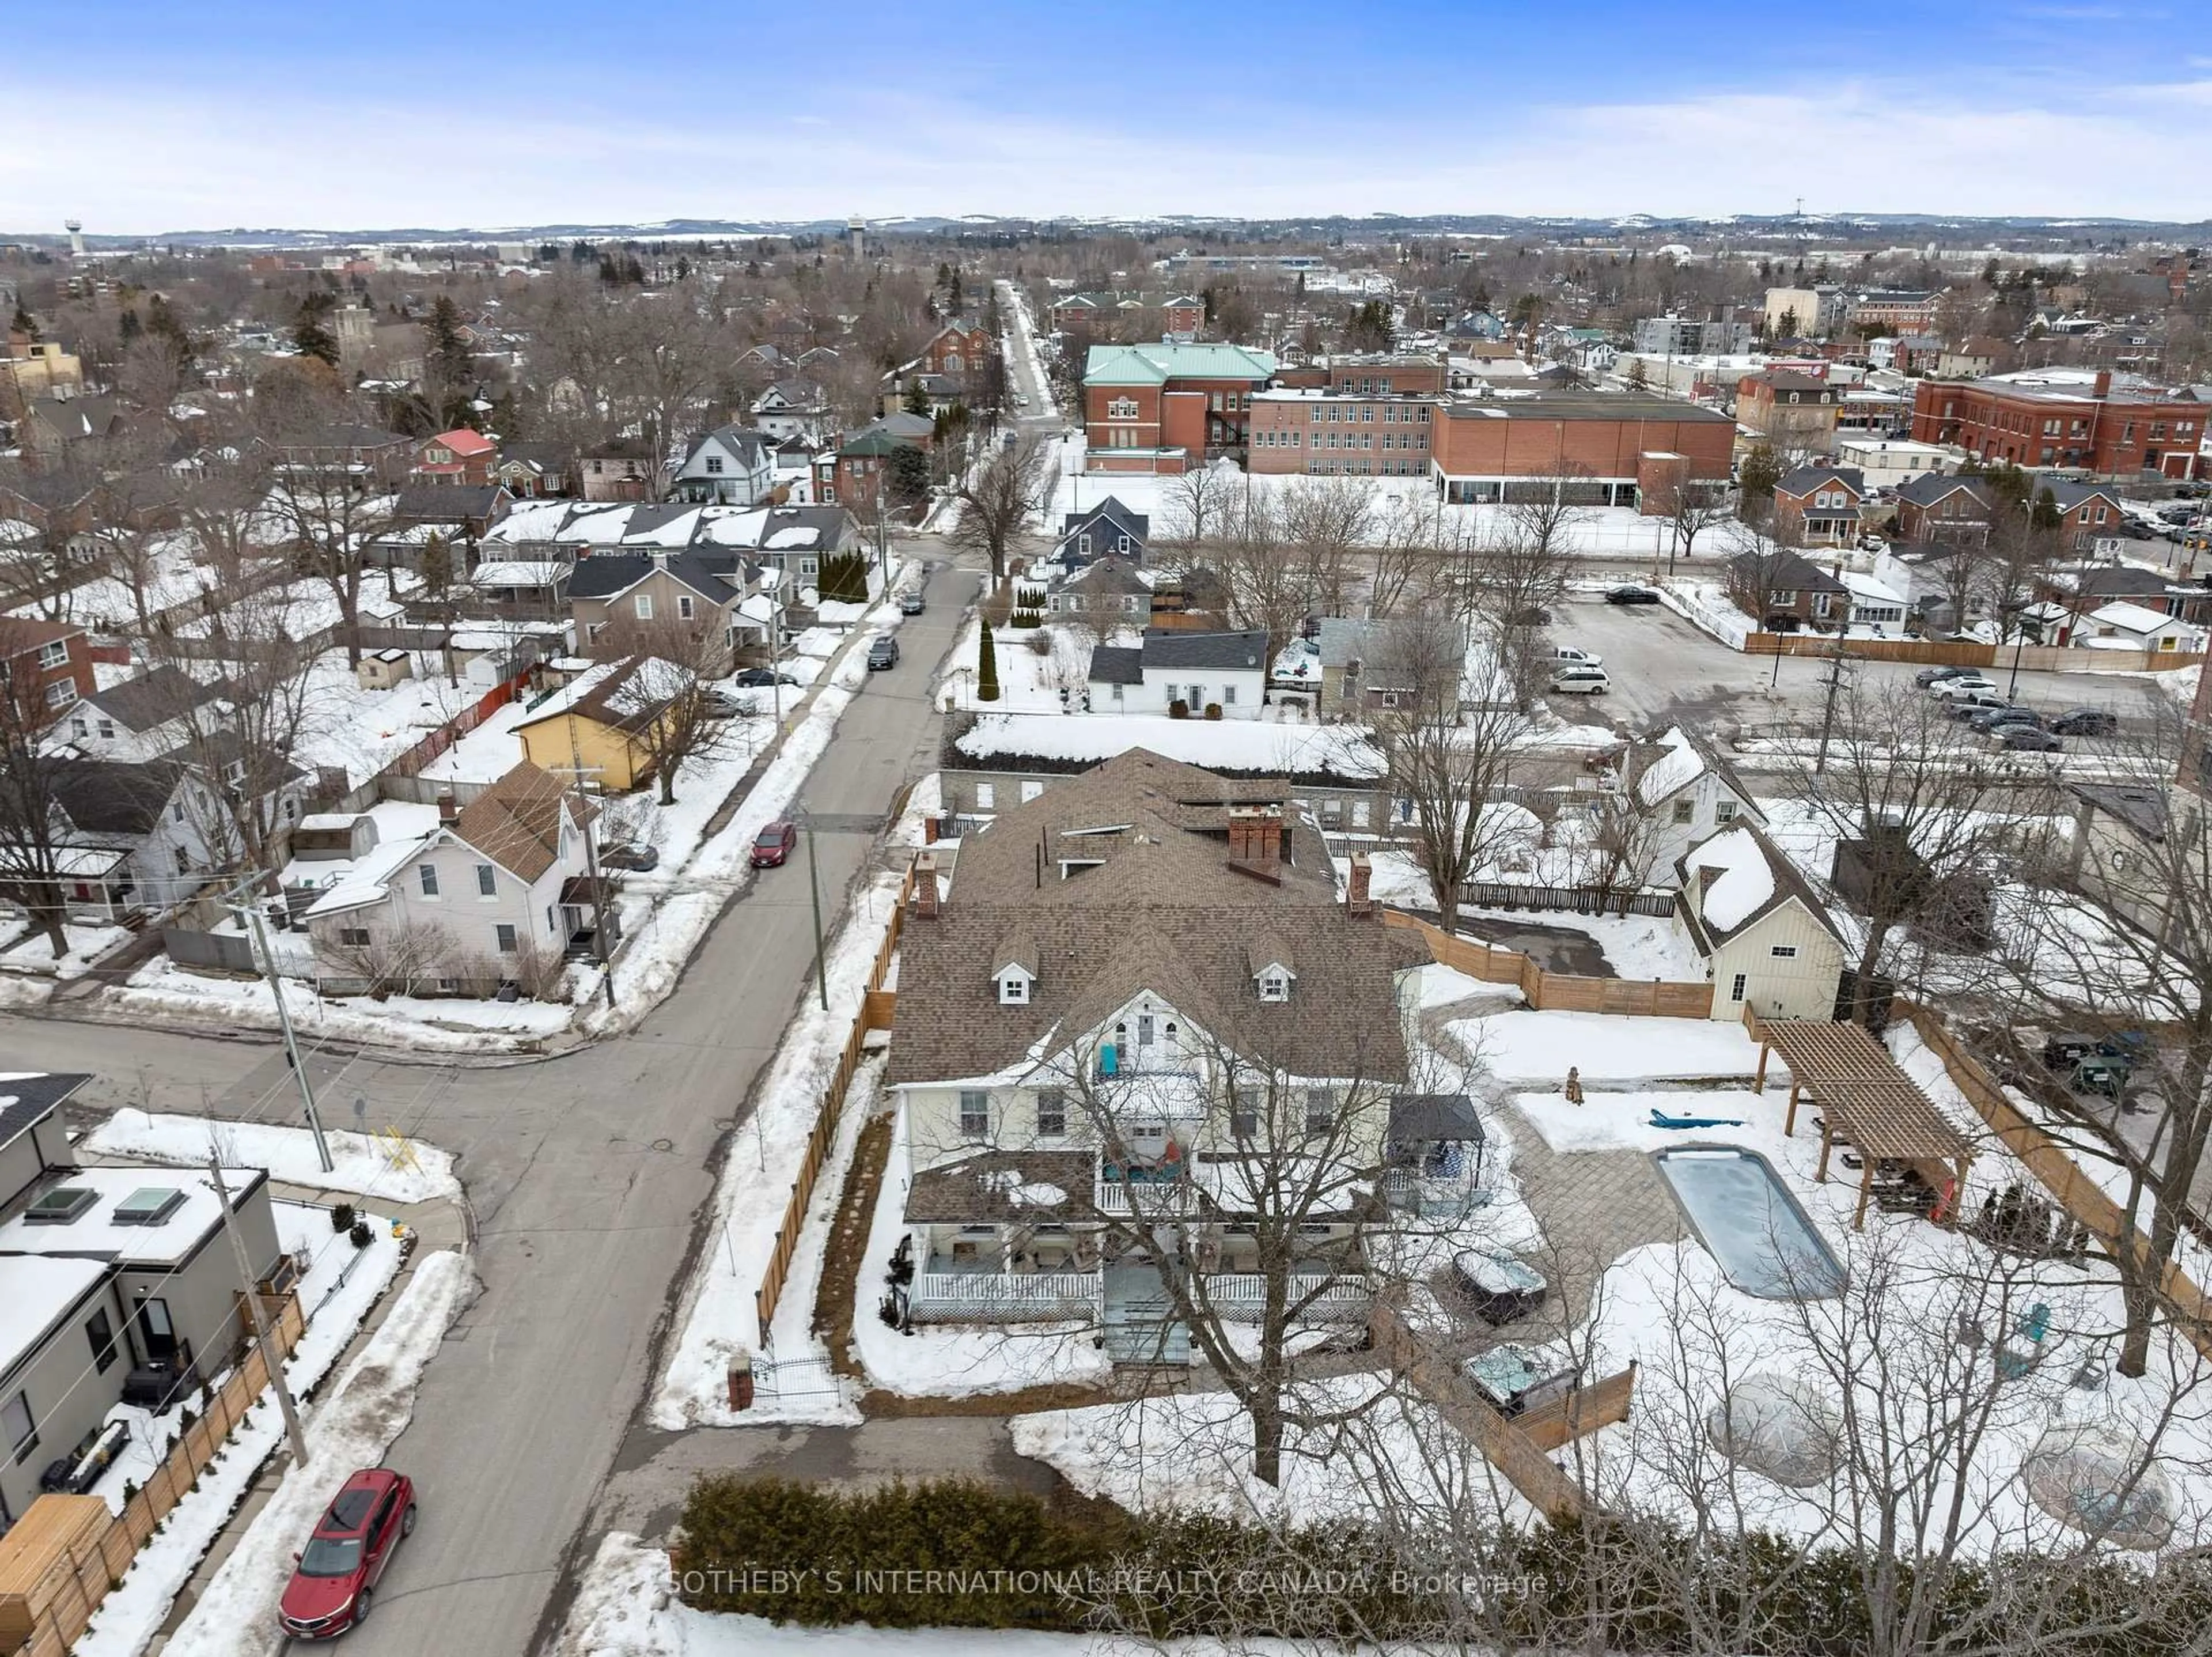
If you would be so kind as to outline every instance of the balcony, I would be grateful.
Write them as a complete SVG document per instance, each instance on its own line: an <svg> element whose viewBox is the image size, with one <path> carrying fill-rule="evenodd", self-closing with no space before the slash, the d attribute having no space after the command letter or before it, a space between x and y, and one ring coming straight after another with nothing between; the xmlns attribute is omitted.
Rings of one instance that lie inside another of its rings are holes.
<svg viewBox="0 0 2212 1657"><path fill-rule="evenodd" d="M1014 1272L957 1270L926 1270L916 1274L909 1300L911 1316L920 1322L1006 1322L1097 1319L1103 1302L1099 1275L1095 1271Z"/></svg>

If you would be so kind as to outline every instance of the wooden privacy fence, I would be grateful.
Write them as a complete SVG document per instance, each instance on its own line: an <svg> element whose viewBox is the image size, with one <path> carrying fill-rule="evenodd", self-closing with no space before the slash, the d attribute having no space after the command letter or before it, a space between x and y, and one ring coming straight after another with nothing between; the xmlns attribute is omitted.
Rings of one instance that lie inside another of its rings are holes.
<svg viewBox="0 0 2212 1657"><path fill-rule="evenodd" d="M1417 932L1427 946L1433 960L1483 981L1517 985L1531 1008L1591 1012L1620 1015L1705 1019L1711 1015L1714 986L1708 983L1604 978L1548 972L1519 952L1455 937L1417 917L1386 908L1380 911L1384 924Z"/></svg>
<svg viewBox="0 0 2212 1657"><path fill-rule="evenodd" d="M1665 892L1620 892L1599 887L1534 886L1512 882L1468 881L1461 886L1462 902L1469 905L1578 912L1589 915L1634 915L1671 919L1678 906L1674 893Z"/></svg>
<svg viewBox="0 0 2212 1657"><path fill-rule="evenodd" d="M1628 1369L1528 1410L1512 1419L1524 1435L1540 1449L1548 1453L1607 1426L1628 1420L1637 1373L1632 1363Z"/></svg>
<svg viewBox="0 0 2212 1657"><path fill-rule="evenodd" d="M1854 638L1844 641L1841 655L1854 659L2009 670L2016 658L2022 671L2070 673L2141 672L2190 667L2206 660L2203 653L2079 648L2063 645L2000 646L1971 641ZM1833 635L1755 632L1747 635L1744 654L1828 657L1838 654Z"/></svg>
<svg viewBox="0 0 2212 1657"><path fill-rule="evenodd" d="M2116 1253L2126 1249L2139 1262L2147 1262L2148 1244L2128 1222L2124 1213L2053 1136L2027 1118L1930 1008L1899 998L1895 1008L1905 1014L1923 1041L1941 1057L1951 1078L2006 1149L2024 1164L2063 1209ZM2160 1275L2159 1292L2194 1345L2208 1358L2212 1358L2212 1302L2178 1265L2169 1262Z"/></svg>
<svg viewBox="0 0 2212 1657"><path fill-rule="evenodd" d="M259 1342L248 1341L242 1360L208 1397L205 1414L191 1424L116 1514L97 1496L42 1496L32 1503L18 1526L0 1542L0 1649L20 1657L65 1657L104 1599L120 1581L155 1528L192 1489L198 1477L269 1385L269 1372ZM295 1293L261 1296L279 1352L289 1356L304 1331L304 1316Z"/></svg>
<svg viewBox="0 0 2212 1657"><path fill-rule="evenodd" d="M787 1200L785 1214L755 1296L759 1340L765 1341L790 1269L815 1186L836 1138L851 1081L859 1066L868 1032L890 1027L895 1014L896 992L884 989L916 877L911 865L899 887L885 934L873 961L863 998L824 1095Z"/></svg>

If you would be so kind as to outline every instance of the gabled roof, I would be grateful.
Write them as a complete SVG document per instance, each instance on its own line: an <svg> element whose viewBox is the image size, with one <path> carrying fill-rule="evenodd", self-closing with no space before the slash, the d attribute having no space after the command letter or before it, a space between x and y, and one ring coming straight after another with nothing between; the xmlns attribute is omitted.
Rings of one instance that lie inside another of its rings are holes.
<svg viewBox="0 0 2212 1657"><path fill-rule="evenodd" d="M1088 682L1105 684L1142 685L1143 651L1137 647L1099 646L1093 650L1088 669Z"/></svg>
<svg viewBox="0 0 2212 1657"><path fill-rule="evenodd" d="M133 679L104 688L82 698L82 703L106 715L131 733L142 732L184 716L201 706L221 699L220 687L198 681L173 665L163 663Z"/></svg>
<svg viewBox="0 0 2212 1657"><path fill-rule="evenodd" d="M573 600L600 600L617 597L649 578L658 570L718 607L743 598L747 584L742 563L733 552L716 560L689 549L663 555L638 551L603 551L577 560L569 574L568 595Z"/></svg>
<svg viewBox="0 0 2212 1657"><path fill-rule="evenodd" d="M2085 483L2069 478L2048 478L2036 485L2031 500L2039 500L2045 491L2049 491L2061 512L2070 512L2089 500L2100 499L2107 503L2117 511L2121 507L2121 498L2116 490L2106 485Z"/></svg>
<svg viewBox="0 0 2212 1657"><path fill-rule="evenodd" d="M1980 480L1929 472L1910 479L1895 490L1899 499L1925 508L1931 507L1962 491L1972 497L1987 512L1994 511L1994 497Z"/></svg>
<svg viewBox="0 0 2212 1657"><path fill-rule="evenodd" d="M1848 590L1831 570L1794 551L1778 549L1768 555L1753 550L1740 553L1730 560L1730 566L1744 568L1755 576L1764 573L1765 585L1770 591L1824 591L1839 593Z"/></svg>
<svg viewBox="0 0 2212 1657"><path fill-rule="evenodd" d="M1223 632L1196 632L1165 629L1146 631L1142 643L1142 662L1146 668L1263 669L1267 659L1267 632L1263 630Z"/></svg>
<svg viewBox="0 0 2212 1657"><path fill-rule="evenodd" d="M517 764L462 808L452 828L454 834L474 850L527 882L534 882L557 861L561 825L574 818L562 783L528 760Z"/></svg>
<svg viewBox="0 0 2212 1657"><path fill-rule="evenodd" d="M37 1074L24 1073L0 1077L0 1150L46 1119L64 1101L91 1079L88 1073Z"/></svg>
<svg viewBox="0 0 2212 1657"><path fill-rule="evenodd" d="M501 484L411 484L398 492L392 515L396 520L418 523L453 522L489 517L498 507L505 493Z"/></svg>
<svg viewBox="0 0 2212 1657"><path fill-rule="evenodd" d="M1777 483L1777 494L1802 497L1838 484L1846 486L1856 496L1864 496L1865 488L1863 471L1856 468L1840 468L1808 464L1794 469Z"/></svg>
<svg viewBox="0 0 2212 1657"><path fill-rule="evenodd" d="M1071 593L1091 595L1149 594L1150 588L1128 557L1109 553L1099 557L1084 569L1054 583L1051 590L1056 593Z"/></svg>
<svg viewBox="0 0 2212 1657"><path fill-rule="evenodd" d="M1087 511L1065 513L1060 542L1063 547L1083 530L1103 522L1119 533L1127 533L1141 546L1148 540L1149 515L1133 511L1115 496L1110 496Z"/></svg>
<svg viewBox="0 0 2212 1657"><path fill-rule="evenodd" d="M459 457L468 458L496 453L497 444L479 432L465 428L458 428L438 434L425 441L425 447L433 442L445 447Z"/></svg>
<svg viewBox="0 0 2212 1657"><path fill-rule="evenodd" d="M9 658L82 636L84 630L79 625L34 618L0 615L0 659Z"/></svg>
<svg viewBox="0 0 2212 1657"><path fill-rule="evenodd" d="M157 826L162 812L177 790L185 768L169 759L139 762L72 758L55 763L49 784L56 801L75 830L88 834L143 836Z"/></svg>
<svg viewBox="0 0 2212 1657"><path fill-rule="evenodd" d="M648 657L639 655L586 674L546 700L532 716L518 722L517 730L571 716L618 731L629 734L649 727L669 703L640 681Z"/></svg>
<svg viewBox="0 0 2212 1657"><path fill-rule="evenodd" d="M1693 941L1705 955L1792 900L1799 903L1831 936L1842 941L1824 905L1796 867L1754 823L1739 822L1707 838L1685 853L1675 864L1678 883L1685 892L1701 887L1697 903L1685 901L1678 911L1690 929Z"/></svg>
<svg viewBox="0 0 2212 1657"><path fill-rule="evenodd" d="M702 434L694 440L687 450L682 469L688 472L693 462L712 444L750 468L764 463L771 449L770 442L762 433L731 423Z"/></svg>
<svg viewBox="0 0 2212 1657"><path fill-rule="evenodd" d="M2163 790L2142 785L2068 784L2071 793L2129 828L2141 838L2154 844L2164 840L2169 825L2169 803Z"/></svg>

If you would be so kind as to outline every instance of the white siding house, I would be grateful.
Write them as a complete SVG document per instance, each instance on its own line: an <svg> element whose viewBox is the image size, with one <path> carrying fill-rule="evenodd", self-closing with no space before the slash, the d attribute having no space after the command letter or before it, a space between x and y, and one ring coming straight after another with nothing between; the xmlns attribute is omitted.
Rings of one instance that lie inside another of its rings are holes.
<svg viewBox="0 0 2212 1657"><path fill-rule="evenodd" d="M1747 821L1765 825L1765 819L1741 780L1710 746L1677 726L1658 738L1659 752L1645 763L1631 783L1647 823L1647 850L1636 874L1643 880L1673 869L1690 847L1723 830Z"/></svg>
<svg viewBox="0 0 2212 1657"><path fill-rule="evenodd" d="M1679 931L1704 961L1715 988L1711 1017L1717 1020L1740 1020L1747 1004L1762 1016L1809 1019L1832 1018L1845 961L1843 943L1819 900L1785 856L1758 827L1747 823L1723 831L1693 847L1675 866L1681 889L1675 919Z"/></svg>
<svg viewBox="0 0 2212 1657"><path fill-rule="evenodd" d="M1093 712L1164 714L1176 702L1185 703L1192 717L1203 717L1209 707L1218 706L1224 719L1258 719L1262 714L1267 670L1267 643L1265 631L1205 633L1150 630L1138 647L1101 646L1092 652L1088 689Z"/></svg>

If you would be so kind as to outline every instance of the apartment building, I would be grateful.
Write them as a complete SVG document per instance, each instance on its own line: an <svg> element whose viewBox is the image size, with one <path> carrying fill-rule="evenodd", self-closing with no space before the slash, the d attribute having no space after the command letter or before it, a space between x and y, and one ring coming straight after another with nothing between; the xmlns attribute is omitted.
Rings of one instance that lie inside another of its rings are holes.
<svg viewBox="0 0 2212 1657"><path fill-rule="evenodd" d="M1741 376L1736 385L1736 419L1778 450L1825 455L1834 454L1843 392L1840 387L1830 381L1789 369L1771 369L1761 373Z"/></svg>
<svg viewBox="0 0 2212 1657"><path fill-rule="evenodd" d="M1430 471L1431 436L1440 400L1435 397L1380 396L1320 388L1277 388L1253 394L1249 436L1248 470L1256 474L1426 476Z"/></svg>
<svg viewBox="0 0 2212 1657"><path fill-rule="evenodd" d="M2010 462L2026 467L2058 466L2118 478L2145 472L2182 481L2196 475L2212 406L2195 388L2165 389L2136 375L2076 368L2047 368L1996 375L1969 382L1924 381L1915 389L1911 436L1917 442L1959 445L1982 460Z"/></svg>

